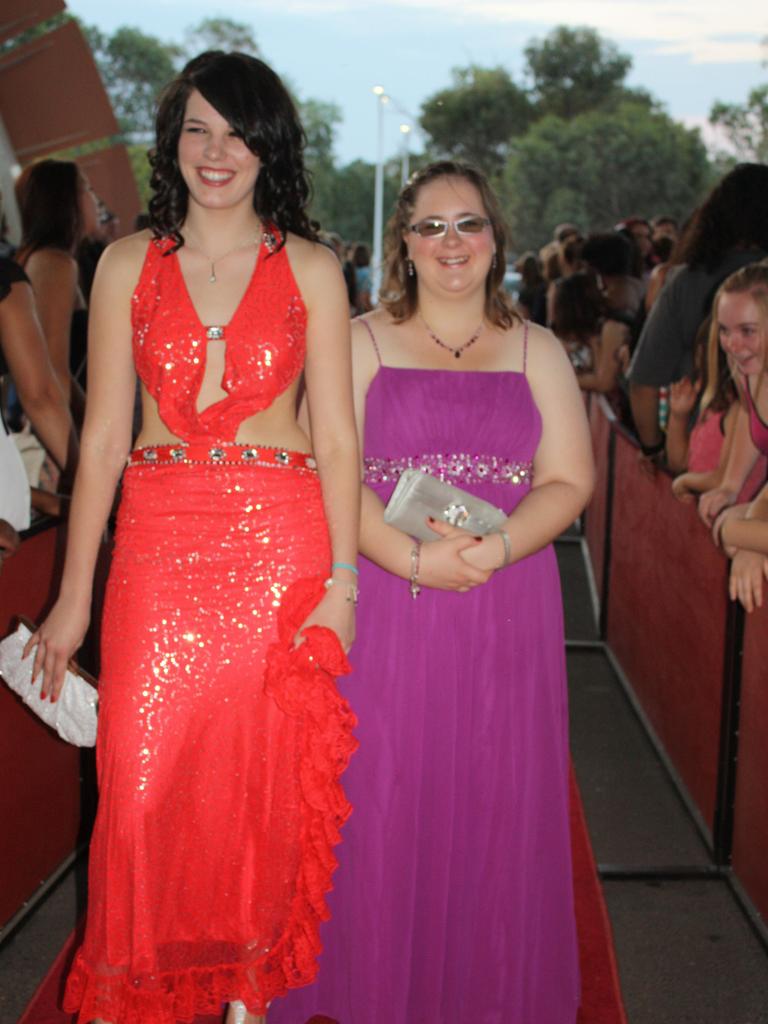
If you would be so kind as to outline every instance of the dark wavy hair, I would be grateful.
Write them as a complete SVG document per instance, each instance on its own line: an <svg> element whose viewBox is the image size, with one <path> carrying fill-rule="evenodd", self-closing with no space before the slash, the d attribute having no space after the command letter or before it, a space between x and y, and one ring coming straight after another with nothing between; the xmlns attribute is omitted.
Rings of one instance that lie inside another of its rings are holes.
<svg viewBox="0 0 768 1024"><path fill-rule="evenodd" d="M35 251L45 248L53 248L73 253L82 236L83 224L80 202L80 193L83 180L78 165L72 161L45 159L26 167L17 180L15 188L22 224L22 235L18 258L25 260Z"/></svg>
<svg viewBox="0 0 768 1024"><path fill-rule="evenodd" d="M384 276L381 303L397 323L410 319L418 308L418 277L407 273L407 247L404 239L412 222L413 212L419 192L424 186L440 178L462 178L478 190L493 231L496 264L489 272L486 279L485 315L495 326L509 328L519 319L503 289L506 259L507 232L498 201L483 173L470 164L445 160L432 163L414 174L402 189L396 203L395 211L387 225L385 237Z"/></svg>
<svg viewBox="0 0 768 1024"><path fill-rule="evenodd" d="M613 231L590 235L584 244L581 255L585 262L602 276L619 276L628 275L632 272L633 252L633 242L624 234L617 231Z"/></svg>
<svg viewBox="0 0 768 1024"><path fill-rule="evenodd" d="M714 188L701 206L696 211L672 254L671 263L702 267L710 272L716 269L728 251L733 249L757 247L768 253L768 164L742 163L733 168Z"/></svg>
<svg viewBox="0 0 768 1024"><path fill-rule="evenodd" d="M309 220L306 209L310 196L310 184L303 158L305 135L292 99L277 75L261 60L239 52L207 51L191 60L161 94L156 119L156 146L149 156L152 169L151 184L154 194L149 203L150 226L155 237L171 237L179 248L184 243L180 231L187 213L188 191L178 165L178 145L188 97L195 89L214 107L262 163L253 195L253 207L262 222L276 225L284 239L287 230L314 241L317 237L316 225Z"/></svg>
<svg viewBox="0 0 768 1024"><path fill-rule="evenodd" d="M588 341L598 330L606 312L605 301L598 287L592 271L579 271L557 281L554 292L552 329L557 336L564 340L577 339L582 342Z"/></svg>

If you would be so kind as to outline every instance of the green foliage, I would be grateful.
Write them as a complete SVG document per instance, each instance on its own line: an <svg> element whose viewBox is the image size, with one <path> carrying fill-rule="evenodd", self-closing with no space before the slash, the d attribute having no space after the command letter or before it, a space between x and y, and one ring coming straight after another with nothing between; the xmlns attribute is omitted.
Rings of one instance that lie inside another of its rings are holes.
<svg viewBox="0 0 768 1024"><path fill-rule="evenodd" d="M8 52L60 27L74 18L67 12L60 12L39 22L15 36L0 42L0 56Z"/></svg>
<svg viewBox="0 0 768 1024"><path fill-rule="evenodd" d="M183 52L175 45L166 43L137 29L123 26L110 36L105 35L95 28L89 26L84 29L122 131L128 135L150 135L153 129L156 100L161 90L175 74L177 63Z"/></svg>
<svg viewBox="0 0 768 1024"><path fill-rule="evenodd" d="M720 102L713 104L710 115L710 122L723 130L737 158L744 161L768 162L768 84L753 88L744 104L728 104Z"/></svg>
<svg viewBox="0 0 768 1024"><path fill-rule="evenodd" d="M342 122L341 111L337 104L312 99L308 99L297 104L307 139L305 157L308 164L316 167L320 163L333 164L333 146L336 126Z"/></svg>
<svg viewBox="0 0 768 1024"><path fill-rule="evenodd" d="M532 119L531 105L523 89L515 84L505 69L500 67L485 69L474 65L464 69L453 69L453 86L433 95L422 106L420 125L431 138L434 149L442 155L473 162L493 175L501 170L509 153L510 140L525 131Z"/></svg>
<svg viewBox="0 0 768 1024"><path fill-rule="evenodd" d="M622 84L632 64L631 57L620 52L614 43L603 39L595 29L558 26L542 40L533 40L524 50L528 70L532 83L532 94L540 115L550 114L569 119L587 111L615 104L625 91Z"/></svg>
<svg viewBox="0 0 768 1024"><path fill-rule="evenodd" d="M151 174L151 169L148 158L149 147L144 144L130 144L126 147L141 203L142 210L146 211L152 194L149 183Z"/></svg>
<svg viewBox="0 0 768 1024"><path fill-rule="evenodd" d="M323 230L336 231L347 241L357 241L371 245L373 234L373 214L375 169L374 165L361 160L357 160L340 168L333 168L330 173L323 175L314 170L314 196L310 214L319 221ZM400 161L393 161L385 167L383 208L385 223L391 214L400 186Z"/></svg>
<svg viewBox="0 0 768 1024"><path fill-rule="evenodd" d="M210 17L204 19L195 26L187 29L184 38L184 49L187 60L206 50L222 50L226 52L235 51L246 53L256 57L261 57L261 52L253 32L247 24L235 21L226 17Z"/></svg>
<svg viewBox="0 0 768 1024"><path fill-rule="evenodd" d="M620 219L634 213L649 217L662 211L678 217L686 217L710 185L710 172L706 152L698 132L682 126L660 111L649 111L645 105L625 102L612 112L592 111L567 120L550 115L539 121L516 143L504 177L504 197L513 227L516 248L538 247L549 240L556 222L573 221L590 230L608 230Z"/></svg>

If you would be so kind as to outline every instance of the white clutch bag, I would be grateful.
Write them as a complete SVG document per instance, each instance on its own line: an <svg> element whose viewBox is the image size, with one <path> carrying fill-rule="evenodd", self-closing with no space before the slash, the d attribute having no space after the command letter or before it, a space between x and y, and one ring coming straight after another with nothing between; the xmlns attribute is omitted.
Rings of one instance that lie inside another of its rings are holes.
<svg viewBox="0 0 768 1024"><path fill-rule="evenodd" d="M38 675L37 681L33 684L31 679L34 660L34 652L22 661L22 652L32 632L25 623L21 622L17 630L0 642L0 675L12 690L17 693L28 707L67 742L83 747L93 747L96 741L98 694L91 677L81 670L68 670L60 696L55 703L40 698L42 683L42 673Z"/></svg>
<svg viewBox="0 0 768 1024"><path fill-rule="evenodd" d="M423 540L435 540L438 536L425 521L428 517L459 527L474 535L481 536L497 531L506 521L507 515L496 506L436 477L416 469L407 469L402 472L384 512L384 521L415 538Z"/></svg>

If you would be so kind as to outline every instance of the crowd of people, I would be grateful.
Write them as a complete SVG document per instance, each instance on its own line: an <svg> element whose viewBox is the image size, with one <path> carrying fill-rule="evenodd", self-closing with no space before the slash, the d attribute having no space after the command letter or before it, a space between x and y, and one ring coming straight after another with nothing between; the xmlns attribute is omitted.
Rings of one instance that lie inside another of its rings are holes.
<svg viewBox="0 0 768 1024"><path fill-rule="evenodd" d="M0 260L0 335L6 419L35 436L57 495L75 486L69 514L67 554L58 599L27 645L46 700L59 699L66 667L89 628L95 557L120 495L102 635L98 755L100 797L91 850L87 931L66 985L65 1008L86 1024L165 1024L225 1008L228 1024L297 1022L319 1014L348 1023L574 1024L580 998L569 845L567 712L561 605L552 541L577 518L590 496L594 476L583 393L603 393L639 438L642 471L673 470L675 496L693 501L731 562L731 592L749 611L761 603L768 562L768 385L765 380L768 333L768 167L741 164L725 177L680 230L674 218L629 216L612 230L585 235L575 224L556 225L551 244L518 258L518 293L504 291L510 244L497 198L481 170L446 159L418 170L402 189L387 229L381 295L373 295L369 249L318 231L310 218L301 126L288 91L263 61L210 51L190 62L159 99L150 209L141 229L106 246L115 227L74 162L46 160L26 168L17 185L24 232L14 258ZM18 445L3 422L0 545L10 555L29 521L30 491ZM401 476L412 470L453 487L446 520L437 497L423 509L423 537L399 527L386 507ZM463 529L479 498L504 511L489 528ZM329 896L342 825L341 865ZM88 350L81 348L87 308Z"/></svg>
<svg viewBox="0 0 768 1024"><path fill-rule="evenodd" d="M605 394L622 423L639 437L641 470L650 473L669 471L673 493L682 501L697 501L701 518L731 560L730 593L749 611L762 605L768 566L759 521L765 518L768 397L764 376L768 322L765 304L768 246L768 215L764 199L768 178L766 165L743 164L726 174L681 228L674 218L661 214L648 219L630 215L610 231L583 236L576 224L558 224L551 240L539 253L527 252L514 264L522 279L517 302L522 315L549 326L567 349L581 389ZM749 316L749 327L727 320L736 302L728 297L735 292L746 296L737 313ZM752 537L753 548L728 542L729 537ZM736 528L735 519L751 522Z"/></svg>

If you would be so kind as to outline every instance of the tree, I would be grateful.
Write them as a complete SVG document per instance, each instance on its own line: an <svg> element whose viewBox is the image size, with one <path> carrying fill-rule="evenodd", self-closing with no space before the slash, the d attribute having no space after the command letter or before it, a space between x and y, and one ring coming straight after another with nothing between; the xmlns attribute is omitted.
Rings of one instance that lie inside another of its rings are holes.
<svg viewBox="0 0 768 1024"><path fill-rule="evenodd" d="M210 17L204 19L195 26L187 29L184 36L185 42L184 48L188 59L206 50L237 51L260 57L261 51L250 27L244 23L238 22L226 17Z"/></svg>
<svg viewBox="0 0 768 1024"><path fill-rule="evenodd" d="M651 216L662 211L681 218L689 214L711 184L710 166L698 130L685 128L660 111L649 111L642 103L624 102L614 111L591 111L567 120L550 115L537 122L522 139L518 140L504 174L503 197L512 223L516 248L538 247L551 238L552 228L561 221L573 221L590 231L610 229L618 220L631 214Z"/></svg>
<svg viewBox="0 0 768 1024"><path fill-rule="evenodd" d="M754 88L749 94L745 104L714 103L710 113L710 123L722 129L738 159L746 161L764 162L768 161L768 84Z"/></svg>
<svg viewBox="0 0 768 1024"><path fill-rule="evenodd" d="M130 144L126 147L134 179L140 196L142 210L147 210L152 193L150 186L151 169L148 157L149 147L145 144Z"/></svg>
<svg viewBox="0 0 768 1024"><path fill-rule="evenodd" d="M166 43L137 29L126 27L119 28L109 37L93 27L83 26L123 134L131 136L149 136L153 131L156 100L162 88L173 78L181 51L176 45Z"/></svg>
<svg viewBox="0 0 768 1024"><path fill-rule="evenodd" d="M502 168L508 155L510 139L526 130L532 119L532 108L524 90L514 83L506 70L500 67L485 69L474 65L464 69L453 69L453 85L435 94L424 102L420 119L421 126L429 136L438 154L476 163L490 175L496 175Z"/></svg>
<svg viewBox="0 0 768 1024"><path fill-rule="evenodd" d="M362 160L356 160L340 168L333 168L326 177L314 176L314 197L311 209L312 216L321 222L322 229L336 231L347 241L371 244L373 235L373 214L375 166ZM385 165L383 206L385 223L393 210L395 201L400 188L400 163L397 159Z"/></svg>
<svg viewBox="0 0 768 1024"><path fill-rule="evenodd" d="M301 119L307 139L305 158L309 165L316 165L320 162L333 163L333 147L335 139L335 127L343 121L341 111L337 104L311 99L297 102Z"/></svg>
<svg viewBox="0 0 768 1024"><path fill-rule="evenodd" d="M603 39L595 29L558 26L542 40L535 39L524 49L528 73L532 82L532 94L541 115L552 114L568 120L586 111L613 105L627 94L623 82L632 64L631 56L620 52L612 42Z"/></svg>
<svg viewBox="0 0 768 1024"><path fill-rule="evenodd" d="M312 193L311 216L326 228L332 216L334 181L336 173L333 150L336 125L340 123L342 118L340 110L336 104L309 99L297 104L307 140L305 151L305 162L312 178Z"/></svg>

